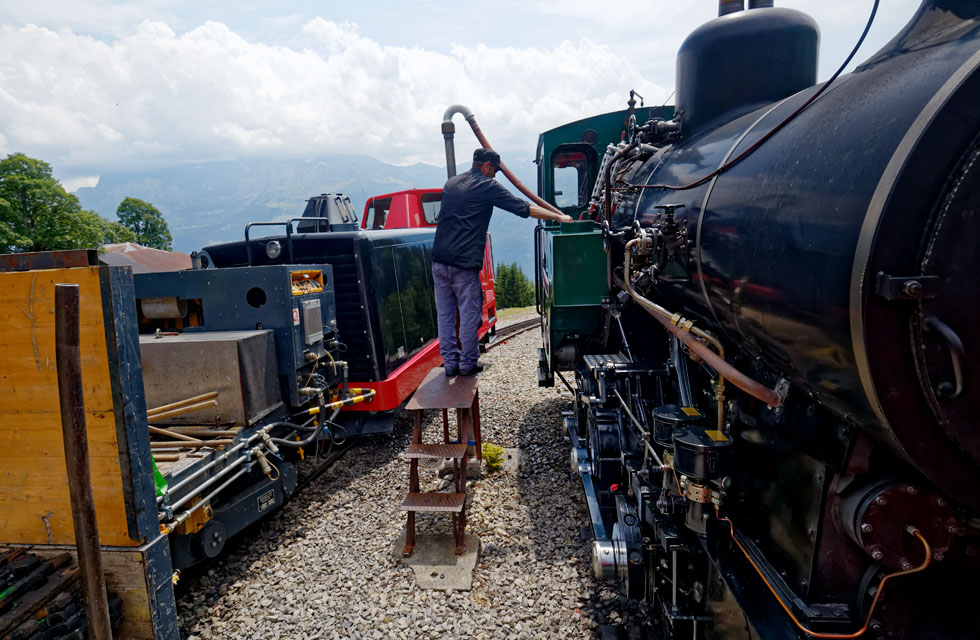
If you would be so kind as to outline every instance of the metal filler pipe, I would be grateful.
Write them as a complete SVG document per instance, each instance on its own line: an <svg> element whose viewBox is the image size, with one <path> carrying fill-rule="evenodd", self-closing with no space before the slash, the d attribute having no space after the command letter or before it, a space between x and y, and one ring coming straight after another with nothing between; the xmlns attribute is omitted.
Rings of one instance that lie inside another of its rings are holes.
<svg viewBox="0 0 980 640"><path fill-rule="evenodd" d="M94 640L111 640L112 636L96 515L92 489L84 408L84 399L81 372L79 314L79 286L75 284L55 284L55 328L57 373L65 458L80 575L90 638Z"/></svg>

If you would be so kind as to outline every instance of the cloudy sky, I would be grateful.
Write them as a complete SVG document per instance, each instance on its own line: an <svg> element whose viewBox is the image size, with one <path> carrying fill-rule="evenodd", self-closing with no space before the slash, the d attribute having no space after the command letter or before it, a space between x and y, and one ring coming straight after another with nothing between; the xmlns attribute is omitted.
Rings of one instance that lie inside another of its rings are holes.
<svg viewBox="0 0 980 640"><path fill-rule="evenodd" d="M687 32L716 15L717 0L622 2L615 0L500 0L488 3L416 0L412 2L280 0L274 3L253 0L0 0L0 156L19 150L49 162L68 187L83 184L103 172L245 157L304 158L356 151L398 164L444 161L439 126L444 108L456 102L472 108L492 144L506 156L530 157L539 131L597 112L623 108L628 90L636 89L650 105L665 102L673 90L675 53ZM800 9L815 17L821 29L820 80L829 77L846 56L866 22L873 0L780 0L776 4ZM856 59L863 60L890 39L915 11L919 0L884 0L871 34ZM457 144L465 148L473 141L457 122Z"/></svg>

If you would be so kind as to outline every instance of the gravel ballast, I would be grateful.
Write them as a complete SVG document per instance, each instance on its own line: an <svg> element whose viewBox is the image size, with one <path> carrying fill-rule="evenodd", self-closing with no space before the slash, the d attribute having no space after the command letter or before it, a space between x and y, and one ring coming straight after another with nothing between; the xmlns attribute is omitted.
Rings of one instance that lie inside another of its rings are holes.
<svg viewBox="0 0 980 640"><path fill-rule="evenodd" d="M399 411L392 436L366 438L276 514L229 545L229 552L195 578L181 585L177 606L182 637L191 639L348 638L371 639L404 638L593 638L599 624L622 623L631 628L630 637L640 637L647 626L646 608L621 596L618 585L598 583L592 576L589 544L580 533L588 520L579 480L570 478L568 442L561 425L561 411L571 408L571 395L564 387L538 388L536 370L540 331L534 328L481 356L486 368L480 380L482 440L520 451L520 463L472 482L467 532L478 535L483 544L471 591L423 591L417 588L412 568L401 565L393 550L406 522L399 506L408 487L408 462L399 456L411 440L411 415ZM419 536L449 530L448 514L421 514L417 517ZM441 421L435 412L427 412L425 440L441 440ZM433 490L440 482L435 469L422 469L423 490Z"/></svg>

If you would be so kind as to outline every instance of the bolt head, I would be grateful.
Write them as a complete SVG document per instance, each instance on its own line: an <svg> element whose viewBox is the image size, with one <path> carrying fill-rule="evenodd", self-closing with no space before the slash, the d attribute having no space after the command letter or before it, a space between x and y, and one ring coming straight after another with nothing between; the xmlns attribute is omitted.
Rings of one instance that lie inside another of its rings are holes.
<svg viewBox="0 0 980 640"><path fill-rule="evenodd" d="M877 561L881 561L884 557L884 553L879 549L875 549L871 554L873 559Z"/></svg>
<svg viewBox="0 0 980 640"><path fill-rule="evenodd" d="M944 558L944 554L941 552L939 552L938 551L933 553L933 559L936 561L942 561Z"/></svg>
<svg viewBox="0 0 980 640"><path fill-rule="evenodd" d="M914 280L910 280L903 285L902 291L905 296L909 297L913 297L921 294L922 290L922 285L920 281Z"/></svg>
<svg viewBox="0 0 980 640"><path fill-rule="evenodd" d="M904 570L908 570L912 568L912 565L907 559L903 558L900 561L900 565L903 571Z"/></svg>
<svg viewBox="0 0 980 640"><path fill-rule="evenodd" d="M874 503L879 506L883 506L887 505L887 500L883 495L879 495L874 499Z"/></svg>
<svg viewBox="0 0 980 640"><path fill-rule="evenodd" d="M865 523L861 525L861 531L864 533L869 533L873 532L873 526L869 523Z"/></svg>
<svg viewBox="0 0 980 640"><path fill-rule="evenodd" d="M919 489L916 487L912 485L907 485L905 489L906 489L906 492L910 495L916 495L919 493Z"/></svg>
<svg viewBox="0 0 980 640"><path fill-rule="evenodd" d="M941 496L936 497L936 502L937 506L944 507L948 504L946 499Z"/></svg>

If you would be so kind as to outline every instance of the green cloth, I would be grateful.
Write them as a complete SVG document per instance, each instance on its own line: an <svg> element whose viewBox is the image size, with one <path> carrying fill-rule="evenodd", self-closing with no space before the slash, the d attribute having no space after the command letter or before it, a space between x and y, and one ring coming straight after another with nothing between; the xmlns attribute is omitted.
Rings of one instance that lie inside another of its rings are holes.
<svg viewBox="0 0 980 640"><path fill-rule="evenodd" d="M155 461L151 458L153 464L154 480L156 497L160 497L166 493L168 488L167 482L159 470Z"/></svg>

